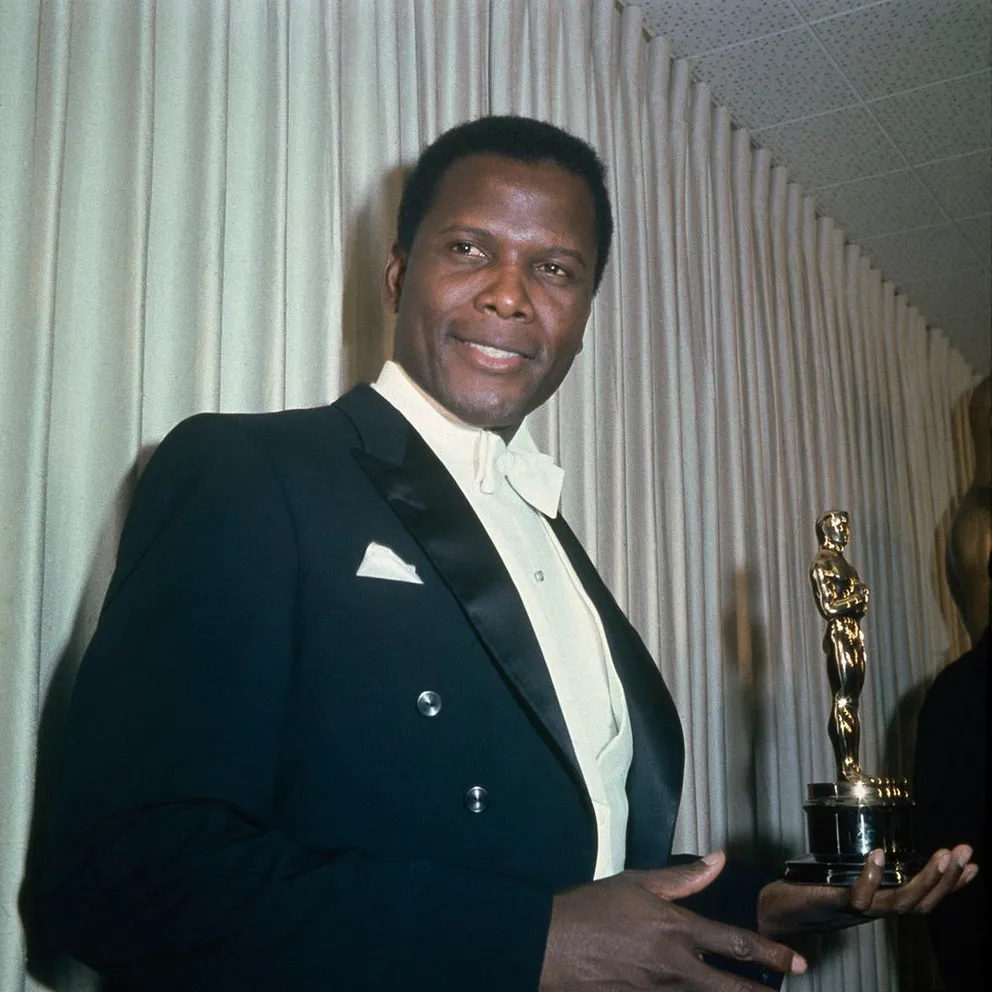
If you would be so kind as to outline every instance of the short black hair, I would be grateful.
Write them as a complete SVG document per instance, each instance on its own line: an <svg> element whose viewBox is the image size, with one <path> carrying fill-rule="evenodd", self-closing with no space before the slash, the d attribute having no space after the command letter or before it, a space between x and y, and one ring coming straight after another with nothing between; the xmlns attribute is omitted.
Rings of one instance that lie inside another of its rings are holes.
<svg viewBox="0 0 992 992"><path fill-rule="evenodd" d="M424 150L406 179L397 218L397 244L404 252L410 252L418 228L433 202L444 173L456 161L475 154L496 154L518 161L532 163L548 161L578 176L586 182L594 202L597 255L594 277L594 292L598 287L608 258L613 231L612 210L605 183L605 167L590 144L555 126L532 118L513 116L487 116L461 124L445 132Z"/></svg>

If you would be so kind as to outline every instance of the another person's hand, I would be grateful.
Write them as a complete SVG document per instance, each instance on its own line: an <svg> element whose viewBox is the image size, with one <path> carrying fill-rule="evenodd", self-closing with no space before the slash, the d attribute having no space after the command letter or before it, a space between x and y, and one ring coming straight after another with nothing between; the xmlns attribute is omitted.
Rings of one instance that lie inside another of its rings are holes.
<svg viewBox="0 0 992 992"><path fill-rule="evenodd" d="M706 887L718 876L726 861L721 852L687 865L652 871L627 871L612 877L573 888L555 896L540 986L541 992L559 992L581 988L584 992L659 989L677 989L692 992L754 992L765 987L719 970L701 961L701 954L717 954L733 960L750 962L779 973L801 973L807 969L805 960L785 946L747 930L714 922L673 903Z"/></svg>
<svg viewBox="0 0 992 992"><path fill-rule="evenodd" d="M791 883L779 880L766 885L759 896L758 915L759 931L764 935L777 938L804 932L838 930L886 916L929 913L945 896L969 883L976 875L979 866L969 862L973 851L968 845L960 845L951 850L937 850L921 871L902 886L880 889L885 861L884 852L879 849L871 853L860 876L853 886L847 888Z"/></svg>

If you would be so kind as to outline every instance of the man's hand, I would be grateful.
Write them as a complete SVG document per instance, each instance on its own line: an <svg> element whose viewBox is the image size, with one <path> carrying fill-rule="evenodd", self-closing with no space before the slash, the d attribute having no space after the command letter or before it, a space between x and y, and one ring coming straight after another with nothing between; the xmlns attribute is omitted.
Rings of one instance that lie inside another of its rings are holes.
<svg viewBox="0 0 992 992"><path fill-rule="evenodd" d="M880 889L885 860L883 851L877 850L870 855L858 880L849 888L789 883L779 880L766 885L759 896L758 917L760 933L774 938L809 931L838 930L885 916L928 913L948 894L968 884L977 874L978 866L969 862L973 851L968 845L961 845L951 850L943 849L936 851L923 869L908 882L898 887Z"/></svg>
<svg viewBox="0 0 992 992"><path fill-rule="evenodd" d="M711 921L672 903L704 888L716 878L726 862L723 853L709 855L694 864L652 871L632 871L568 890L555 896L540 986L541 992L562 992L580 989L584 992L659 989L677 989L692 992L754 992L764 987L713 968L701 961L701 953L716 954L732 959L752 962L776 972L800 973L806 970L806 962L789 948L746 930Z"/></svg>

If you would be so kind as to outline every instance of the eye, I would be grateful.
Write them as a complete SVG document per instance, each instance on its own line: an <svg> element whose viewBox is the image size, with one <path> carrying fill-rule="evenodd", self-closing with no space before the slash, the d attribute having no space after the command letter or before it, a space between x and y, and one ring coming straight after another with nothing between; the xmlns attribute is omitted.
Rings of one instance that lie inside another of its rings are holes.
<svg viewBox="0 0 992 992"><path fill-rule="evenodd" d="M572 278L572 272L557 262L551 261L547 261L538 266L539 270L549 276L557 280L566 280Z"/></svg>
<svg viewBox="0 0 992 992"><path fill-rule="evenodd" d="M449 252L455 255L468 258L484 258L485 254L479 247L469 242L459 241L451 243L448 247Z"/></svg>

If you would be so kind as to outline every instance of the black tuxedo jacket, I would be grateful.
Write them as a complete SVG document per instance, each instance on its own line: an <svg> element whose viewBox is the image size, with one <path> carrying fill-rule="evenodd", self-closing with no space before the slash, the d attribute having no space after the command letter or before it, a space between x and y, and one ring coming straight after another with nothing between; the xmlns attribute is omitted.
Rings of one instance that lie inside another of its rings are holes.
<svg viewBox="0 0 992 992"><path fill-rule="evenodd" d="M493 546L451 477L408 423L369 387L359 387L330 407L265 415L200 415L182 423L162 443L139 482L100 623L80 670L69 715L54 837L43 885L46 920L62 947L129 987L154 989L536 989L554 892L591 879L596 853L596 825L549 675L518 594ZM561 517L552 526L600 614L627 699L635 746L629 781L628 867L660 867L668 862L682 779L683 743L679 720L657 668ZM415 566L423 585L355 577L365 549L375 540ZM754 890L739 886L713 894L726 915L753 927ZM439 694L441 711L426 716L416 702L425 689ZM484 789L489 805L474 813L465 797L475 786Z"/></svg>

